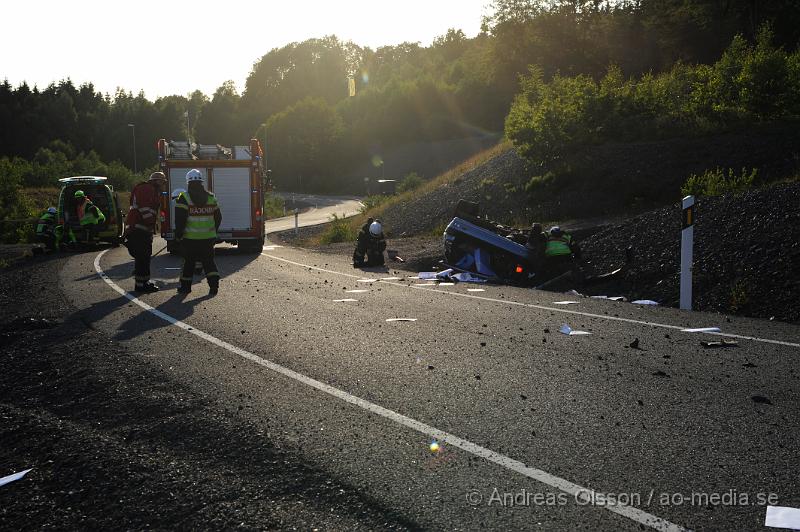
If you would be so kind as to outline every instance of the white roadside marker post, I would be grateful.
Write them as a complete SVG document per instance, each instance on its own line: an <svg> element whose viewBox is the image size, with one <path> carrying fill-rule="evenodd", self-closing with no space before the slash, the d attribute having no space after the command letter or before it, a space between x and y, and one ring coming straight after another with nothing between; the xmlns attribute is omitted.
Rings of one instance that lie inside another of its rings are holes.
<svg viewBox="0 0 800 532"><path fill-rule="evenodd" d="M693 237L694 213L695 197L690 195L683 198L682 205L681 257L680 292L680 309L685 310L692 310L692 280L693 258Z"/></svg>
<svg viewBox="0 0 800 532"><path fill-rule="evenodd" d="M295 209L294 217L295 233L297 236L299 232L299 221L298 223L299 210Z"/></svg>

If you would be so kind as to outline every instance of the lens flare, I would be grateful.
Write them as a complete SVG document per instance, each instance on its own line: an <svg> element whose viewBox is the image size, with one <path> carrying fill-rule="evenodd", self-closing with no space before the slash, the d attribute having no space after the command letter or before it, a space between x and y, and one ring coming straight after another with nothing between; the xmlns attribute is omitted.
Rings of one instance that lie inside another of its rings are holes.
<svg viewBox="0 0 800 532"><path fill-rule="evenodd" d="M440 445L437 441L433 440L429 445L430 451L435 453L439 451L440 449Z"/></svg>

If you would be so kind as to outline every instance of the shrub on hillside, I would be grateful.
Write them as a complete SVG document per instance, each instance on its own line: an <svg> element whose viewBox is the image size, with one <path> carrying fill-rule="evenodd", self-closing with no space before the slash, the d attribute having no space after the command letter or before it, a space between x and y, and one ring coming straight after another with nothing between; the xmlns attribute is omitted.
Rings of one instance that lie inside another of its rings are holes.
<svg viewBox="0 0 800 532"><path fill-rule="evenodd" d="M727 173L719 167L714 170L707 170L701 175L692 174L682 186L681 191L684 196L688 195L703 196L715 196L727 193L736 192L742 192L748 190L752 187L757 175L757 169L754 168L748 173L746 169L742 168L741 173L736 175L733 169L729 168Z"/></svg>
<svg viewBox="0 0 800 532"><path fill-rule="evenodd" d="M413 190L417 188L423 184L423 179L415 172L411 172L404 177L400 182L397 187L397 192L400 193Z"/></svg>
<svg viewBox="0 0 800 532"><path fill-rule="evenodd" d="M0 161L0 239L4 243L14 243L26 239L30 228L30 224L2 223L3 221L28 219L33 216L29 201L22 189L22 177L19 166L15 165L13 161L4 156Z"/></svg>
<svg viewBox="0 0 800 532"><path fill-rule="evenodd" d="M265 195L264 202L264 214L266 219L281 217L285 215L284 208L285 203L283 199L273 194L269 193Z"/></svg>
<svg viewBox="0 0 800 532"><path fill-rule="evenodd" d="M688 65L677 63L671 70L656 75L647 74L637 79L625 79L620 69L612 66L601 80L597 81L588 76L564 77L557 74L547 83L540 68L534 66L521 81L521 92L517 95L506 119L506 134L521 155L534 164L558 162L577 146L612 141L650 140L685 135L692 135L779 118L797 116L800 112L800 49L790 54L771 45L771 33L768 27L762 27L753 46L738 35L715 65Z"/></svg>
<svg viewBox="0 0 800 532"><path fill-rule="evenodd" d="M332 243L354 241L357 235L355 231L350 225L349 221L344 216L340 218L336 214L332 214L332 219L325 231L321 235L320 240L321 244L328 244Z"/></svg>

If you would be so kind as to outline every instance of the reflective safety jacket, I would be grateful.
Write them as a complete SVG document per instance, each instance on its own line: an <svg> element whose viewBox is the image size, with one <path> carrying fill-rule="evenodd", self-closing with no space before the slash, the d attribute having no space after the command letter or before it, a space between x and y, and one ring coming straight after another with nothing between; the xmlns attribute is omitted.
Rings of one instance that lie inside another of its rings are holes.
<svg viewBox="0 0 800 532"><path fill-rule="evenodd" d="M208 191L205 205L200 205L193 202L190 194L182 193L176 201L176 237L192 240L199 240L216 239L221 217L216 197ZM181 210L185 214L178 214Z"/></svg>
<svg viewBox="0 0 800 532"><path fill-rule="evenodd" d="M36 230L37 235L49 234L53 232L56 224L56 216L46 210L40 217L37 223Z"/></svg>
<svg viewBox="0 0 800 532"><path fill-rule="evenodd" d="M86 199L84 203L80 206L78 210L80 218L80 226L91 225L97 225L102 224L105 220L105 216L100 209L93 204L90 200Z"/></svg>
<svg viewBox="0 0 800 532"><path fill-rule="evenodd" d="M574 242L571 236L566 233L563 233L558 236L548 235L545 250L545 257L568 256L573 253L572 248Z"/></svg>
<svg viewBox="0 0 800 532"><path fill-rule="evenodd" d="M160 200L157 189L151 184L147 182L141 182L134 187L131 193L130 202L130 207L126 219L127 232L133 229L154 233L155 231L157 217L160 206Z"/></svg>

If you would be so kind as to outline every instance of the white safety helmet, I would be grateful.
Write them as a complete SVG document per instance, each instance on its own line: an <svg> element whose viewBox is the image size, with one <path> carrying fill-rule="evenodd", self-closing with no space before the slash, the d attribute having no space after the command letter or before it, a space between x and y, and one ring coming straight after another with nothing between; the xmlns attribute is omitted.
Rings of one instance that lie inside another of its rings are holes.
<svg viewBox="0 0 800 532"><path fill-rule="evenodd" d="M371 223L369 227L369 231L372 235L377 237L382 235L382 226L380 222L379 221L375 221Z"/></svg>
<svg viewBox="0 0 800 532"><path fill-rule="evenodd" d="M176 200L177 200L181 193L186 193L186 190L179 188L177 188L172 191L171 195L171 199Z"/></svg>
<svg viewBox="0 0 800 532"><path fill-rule="evenodd" d="M47 210L48 213L55 215L57 212L56 208L54 207L49 207Z"/></svg>
<svg viewBox="0 0 800 532"><path fill-rule="evenodd" d="M202 173L197 169L191 169L186 175L186 180L188 184L195 181L203 182L204 181Z"/></svg>
<svg viewBox="0 0 800 532"><path fill-rule="evenodd" d="M560 227L558 226L554 226L550 228L549 233L554 236L556 236L560 235L562 231Z"/></svg>

